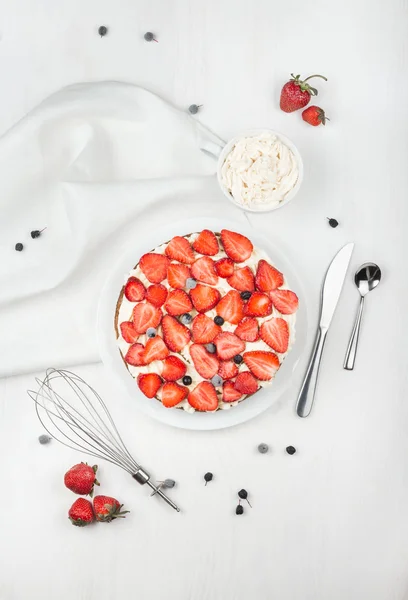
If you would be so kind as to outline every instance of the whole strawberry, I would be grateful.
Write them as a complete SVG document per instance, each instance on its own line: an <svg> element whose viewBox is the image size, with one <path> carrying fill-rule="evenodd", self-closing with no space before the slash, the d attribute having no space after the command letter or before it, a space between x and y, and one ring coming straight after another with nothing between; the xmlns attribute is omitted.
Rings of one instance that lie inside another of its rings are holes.
<svg viewBox="0 0 408 600"><path fill-rule="evenodd" d="M81 495L88 495L92 497L94 490L94 485L100 485L96 478L97 464L91 467L85 463L81 463L74 466L67 471L64 476L64 482L66 487L75 493Z"/></svg>
<svg viewBox="0 0 408 600"><path fill-rule="evenodd" d="M95 519L92 505L90 501L83 498L78 498L73 504L69 510L68 515L70 520L73 525L81 527L86 526L92 523Z"/></svg>
<svg viewBox="0 0 408 600"><path fill-rule="evenodd" d="M98 495L93 500L93 506L96 520L102 522L110 522L116 518L124 518L124 514L128 513L129 511L121 511L123 505L118 502L115 498L102 495Z"/></svg>
<svg viewBox="0 0 408 600"><path fill-rule="evenodd" d="M331 120L326 117L324 110L317 106L311 106L302 111L302 116L303 120L313 126L317 126L321 124L325 125L326 120Z"/></svg>
<svg viewBox="0 0 408 600"><path fill-rule="evenodd" d="M300 75L291 74L292 78L282 88L280 99L280 108L285 112L289 113L300 109L304 107L309 103L311 96L316 96L318 93L317 89L310 86L307 81L314 77L319 77L327 81L326 77L319 75L313 75L308 77L304 80L300 80Z"/></svg>

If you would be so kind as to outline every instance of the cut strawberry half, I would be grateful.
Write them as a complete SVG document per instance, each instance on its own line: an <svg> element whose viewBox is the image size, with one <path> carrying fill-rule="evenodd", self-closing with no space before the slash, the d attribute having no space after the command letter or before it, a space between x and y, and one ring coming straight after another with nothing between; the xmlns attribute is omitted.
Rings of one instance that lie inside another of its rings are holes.
<svg viewBox="0 0 408 600"><path fill-rule="evenodd" d="M245 341L252 342L256 342L259 338L259 331L258 322L256 318L250 317L246 317L239 323L234 332L239 338Z"/></svg>
<svg viewBox="0 0 408 600"><path fill-rule="evenodd" d="M255 288L255 283L254 276L250 268L246 266L247 267L240 268L234 271L233 275L227 279L228 284L235 289L239 291L253 291Z"/></svg>
<svg viewBox="0 0 408 600"><path fill-rule="evenodd" d="M238 400L242 397L242 393L235 389L234 384L233 382L227 381L223 383L223 389L222 400L225 402L233 402Z"/></svg>
<svg viewBox="0 0 408 600"><path fill-rule="evenodd" d="M160 336L156 336L153 338L149 338L146 343L145 347L144 356L145 363L148 364L156 360L162 360L166 358L169 354L169 350L163 340Z"/></svg>
<svg viewBox="0 0 408 600"><path fill-rule="evenodd" d="M136 305L133 310L133 322L135 330L139 333L145 333L149 327L156 328L159 324L162 317L162 313L160 309L156 307L149 303L144 302Z"/></svg>
<svg viewBox="0 0 408 600"><path fill-rule="evenodd" d="M137 383L139 387L142 392L146 397L151 398L155 397L157 393L161 386L162 381L160 377L155 373L149 373L145 374L139 374L137 379Z"/></svg>
<svg viewBox="0 0 408 600"><path fill-rule="evenodd" d="M217 314L230 323L235 324L239 323L243 319L244 315L244 303L238 291L234 290L230 290L220 301L217 306L216 310Z"/></svg>
<svg viewBox="0 0 408 600"><path fill-rule="evenodd" d="M188 399L189 404L194 408L199 411L215 411L218 407L218 399L216 391L213 385L209 382L204 381L199 383L189 394Z"/></svg>
<svg viewBox="0 0 408 600"><path fill-rule="evenodd" d="M125 362L133 366L141 366L145 365L144 354L145 347L140 343L136 343L130 346L125 356Z"/></svg>
<svg viewBox="0 0 408 600"><path fill-rule="evenodd" d="M212 231L205 229L198 236L192 245L195 251L201 254L206 255L213 256L217 254L219 250L219 247L217 239L215 235Z"/></svg>
<svg viewBox="0 0 408 600"><path fill-rule="evenodd" d="M181 289L186 287L186 283L187 279L191 277L190 268L186 265L178 263L170 263L167 270L167 275L169 286L175 289Z"/></svg>
<svg viewBox="0 0 408 600"><path fill-rule="evenodd" d="M258 264L257 270L255 278L255 282L257 290L264 292L268 292L275 289L279 287L284 284L284 279L282 273L277 270L266 261L261 259Z"/></svg>
<svg viewBox="0 0 408 600"><path fill-rule="evenodd" d="M164 359L163 366L161 377L167 381L176 381L182 378L186 373L187 367L185 363L181 359L173 355L171 355Z"/></svg>
<svg viewBox="0 0 408 600"><path fill-rule="evenodd" d="M245 348L245 342L243 341L234 334L230 332L222 332L215 338L214 342L216 346L218 356L223 360L228 360L241 353Z"/></svg>
<svg viewBox="0 0 408 600"><path fill-rule="evenodd" d="M129 321L125 321L120 324L121 335L125 341L131 344L135 343L138 339L139 335L135 329L133 323Z"/></svg>
<svg viewBox="0 0 408 600"><path fill-rule="evenodd" d="M180 289L171 290L164 306L165 310L172 316L177 316L189 312L193 307L192 303L189 296L185 291Z"/></svg>
<svg viewBox="0 0 408 600"><path fill-rule="evenodd" d="M190 347L190 355L194 364L195 368L198 373L202 377L206 379L210 379L217 374L219 367L219 362L217 358L212 354L207 351L202 345L196 344L192 344Z"/></svg>
<svg viewBox="0 0 408 600"><path fill-rule="evenodd" d="M162 403L165 407L170 408L178 405L181 401L185 399L189 391L187 387L178 385L178 384L171 382L164 384L161 393L161 399Z"/></svg>
<svg viewBox="0 0 408 600"><path fill-rule="evenodd" d="M167 289L163 285L159 284L153 284L147 288L146 293L146 300L150 303L159 308L163 305L166 300L168 293Z"/></svg>
<svg viewBox="0 0 408 600"><path fill-rule="evenodd" d="M162 322L162 326L164 342L171 351L176 352L180 352L187 345L190 340L191 336L190 330L185 326L173 317L169 315L164 315Z"/></svg>
<svg viewBox="0 0 408 600"><path fill-rule="evenodd" d="M259 380L265 381L272 379L279 368L280 364L279 359L275 353L266 351L252 351L244 353L243 358L245 363L253 375Z"/></svg>
<svg viewBox="0 0 408 600"><path fill-rule="evenodd" d="M272 312L272 303L268 295L261 292L254 292L250 298L245 306L245 314L248 316L255 316L262 317L270 315Z"/></svg>
<svg viewBox="0 0 408 600"><path fill-rule="evenodd" d="M298 309L298 298L296 294L292 291L288 290L275 290L270 293L270 297L275 307L280 313L285 315L292 314Z"/></svg>
<svg viewBox="0 0 408 600"><path fill-rule="evenodd" d="M194 278L199 281L212 285L216 285L218 281L218 276L215 269L215 263L211 258L207 256L203 256L198 259L192 264L191 269L191 273Z"/></svg>
<svg viewBox="0 0 408 600"><path fill-rule="evenodd" d="M232 259L235 262L242 262L246 260L251 256L253 249L253 245L248 238L241 234L224 229L221 232L221 238L224 249L228 257Z"/></svg>
<svg viewBox="0 0 408 600"><path fill-rule="evenodd" d="M195 288L191 290L190 294L192 302L195 308L198 312L203 313L210 310L216 306L220 299L220 292L215 288L210 287L202 284L197 284Z"/></svg>
<svg viewBox="0 0 408 600"><path fill-rule="evenodd" d="M258 388L258 383L254 376L249 372L240 372L236 379L234 385L235 390L236 390L242 394L252 394L256 392Z"/></svg>
<svg viewBox="0 0 408 600"><path fill-rule="evenodd" d="M238 366L231 360L227 360L229 361L221 361L219 366L218 375L224 380L232 379L238 375Z"/></svg>
<svg viewBox="0 0 408 600"><path fill-rule="evenodd" d="M227 278L233 275L234 271L234 262L229 258L223 258L215 262L215 269L219 277L226 278Z"/></svg>
<svg viewBox="0 0 408 600"><path fill-rule="evenodd" d="M221 333L221 327L215 324L214 320L203 314L198 314L194 319L192 323L192 337L194 342L200 344L206 344L212 342L219 333Z"/></svg>
<svg viewBox="0 0 408 600"><path fill-rule="evenodd" d="M148 253L143 255L140 259L139 264L140 268L148 280L152 283L159 283L164 280L167 276L167 270L169 263L169 261L167 257L161 254L152 253Z"/></svg>
<svg viewBox="0 0 408 600"><path fill-rule="evenodd" d="M127 282L125 286L124 293L125 297L131 302L138 302L144 299L146 290L142 282L138 278L134 277L130 277Z"/></svg>
<svg viewBox="0 0 408 600"><path fill-rule="evenodd" d="M172 260L176 260L182 263L191 264L194 262L195 258L194 253L187 239L181 236L176 236L167 244L165 251L166 256Z"/></svg>
<svg viewBox="0 0 408 600"><path fill-rule="evenodd" d="M289 329L288 324L283 318L272 318L269 320L264 322L261 326L260 333L262 340L277 352L284 353L287 351L289 342Z"/></svg>

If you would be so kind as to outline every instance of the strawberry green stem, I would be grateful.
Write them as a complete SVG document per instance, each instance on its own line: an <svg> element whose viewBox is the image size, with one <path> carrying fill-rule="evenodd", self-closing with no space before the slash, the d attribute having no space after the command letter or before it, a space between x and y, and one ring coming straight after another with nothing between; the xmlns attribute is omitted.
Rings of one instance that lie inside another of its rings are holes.
<svg viewBox="0 0 408 600"><path fill-rule="evenodd" d="M312 78L317 77L319 77L325 80L326 82L327 80L327 78L318 74L316 74L311 76L310 76L303 80L303 83L307 81Z"/></svg>

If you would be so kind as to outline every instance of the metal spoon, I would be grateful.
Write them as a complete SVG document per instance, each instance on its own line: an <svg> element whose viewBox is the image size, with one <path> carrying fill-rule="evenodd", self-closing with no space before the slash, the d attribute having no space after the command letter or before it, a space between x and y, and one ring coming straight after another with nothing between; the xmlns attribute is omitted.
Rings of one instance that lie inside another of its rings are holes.
<svg viewBox="0 0 408 600"><path fill-rule="evenodd" d="M356 356L360 328L364 305L365 296L378 285L381 279L381 271L377 264L371 263L364 263L355 274L355 283L361 296L359 308L355 321L351 335L346 353L343 367L347 370L353 370Z"/></svg>

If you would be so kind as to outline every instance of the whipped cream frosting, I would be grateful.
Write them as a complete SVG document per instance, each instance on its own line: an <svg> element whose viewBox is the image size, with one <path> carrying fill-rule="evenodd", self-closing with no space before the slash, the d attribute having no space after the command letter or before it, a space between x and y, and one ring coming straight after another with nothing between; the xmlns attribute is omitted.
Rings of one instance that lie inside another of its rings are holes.
<svg viewBox="0 0 408 600"><path fill-rule="evenodd" d="M232 195L235 201L244 206L251 208L261 208L278 206L297 183L299 176L299 165L293 152L277 135L267 132L244 138L237 141L225 159L221 169L221 179L223 187Z"/></svg>

